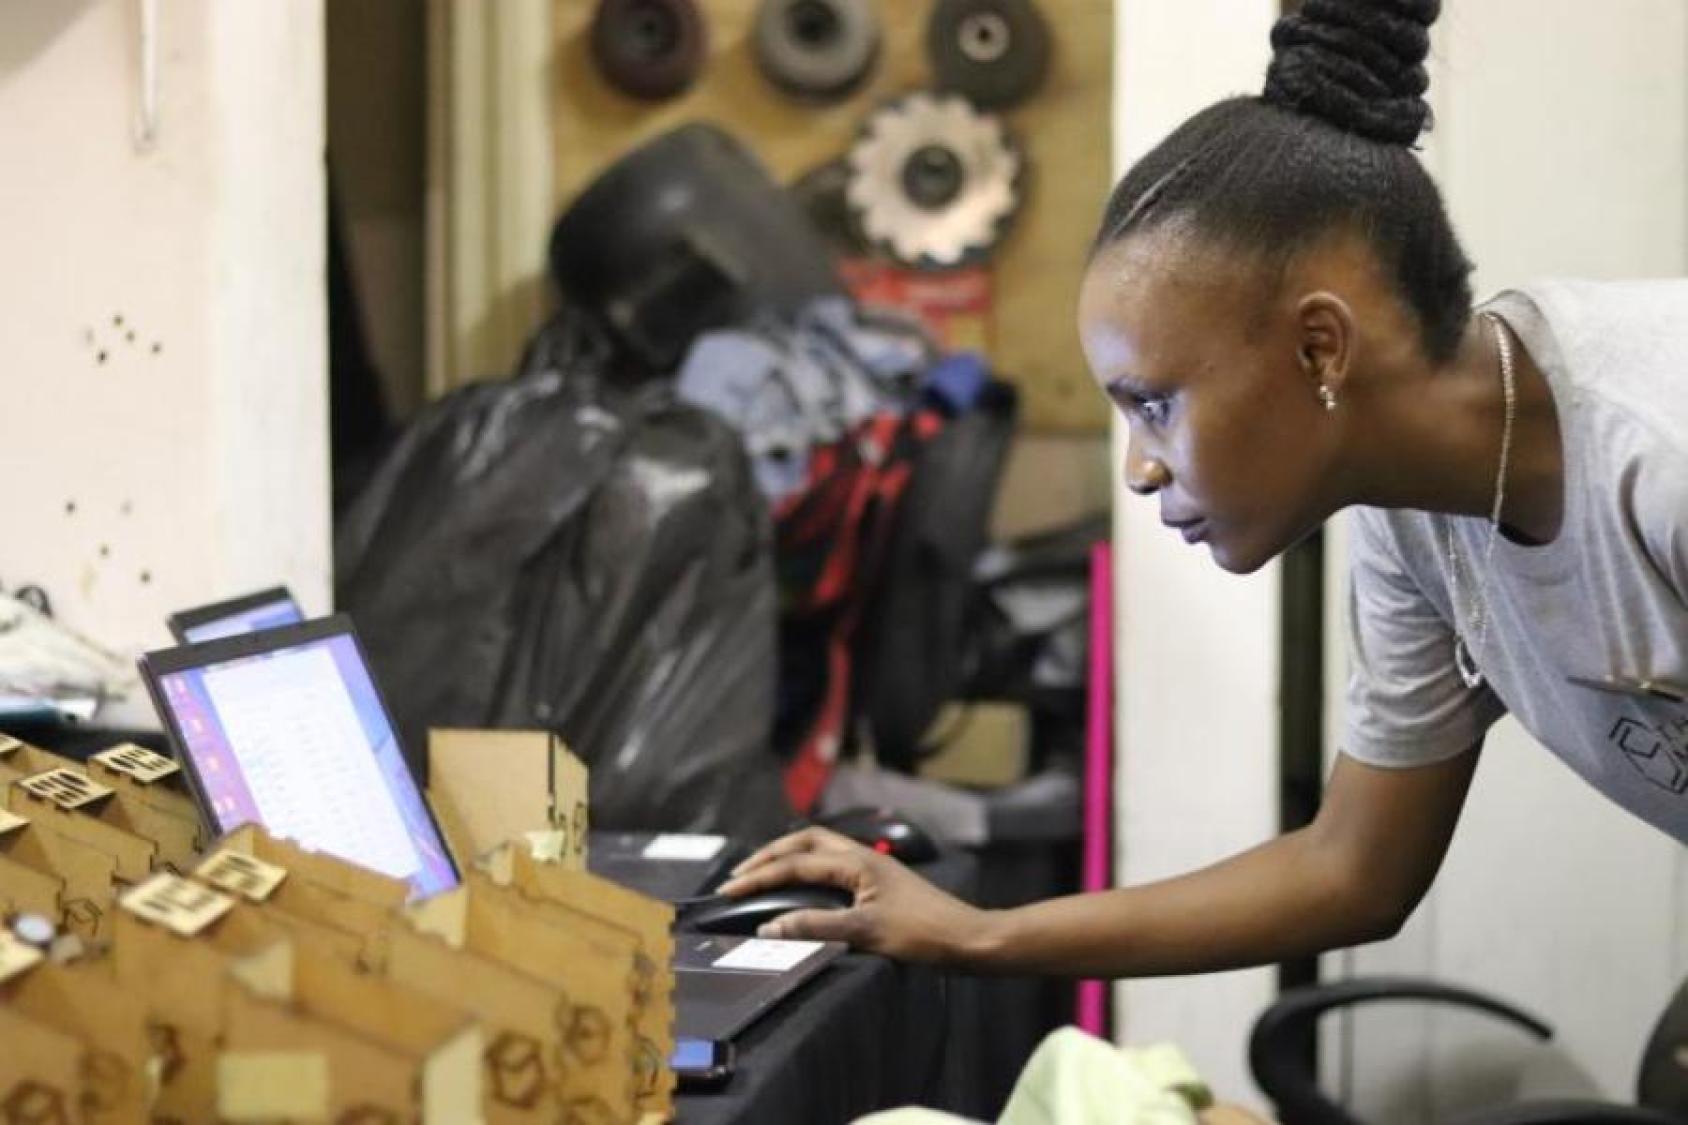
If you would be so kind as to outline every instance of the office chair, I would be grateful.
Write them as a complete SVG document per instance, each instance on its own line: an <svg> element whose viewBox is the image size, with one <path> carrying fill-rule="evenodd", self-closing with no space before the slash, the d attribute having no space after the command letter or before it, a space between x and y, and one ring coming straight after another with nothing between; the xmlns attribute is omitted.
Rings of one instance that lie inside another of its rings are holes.
<svg viewBox="0 0 1688 1125"><path fill-rule="evenodd" d="M1549 1026L1503 1001L1472 991L1414 978L1377 977L1356 979L1288 991L1260 1015L1251 1033L1249 1060L1256 1082L1275 1104L1281 1119L1294 1125L1365 1125L1319 1089L1305 1049L1315 1032L1316 1021L1327 1012L1364 1003L1392 1000L1418 1000L1445 1003L1488 1013L1524 1029L1543 1040L1553 1037ZM1688 984L1686 980L1663 1011L1644 1051L1638 1078L1636 1106L1588 1100L1538 1100L1487 1109L1460 1117L1454 1125L1681 1125L1688 1120Z"/></svg>

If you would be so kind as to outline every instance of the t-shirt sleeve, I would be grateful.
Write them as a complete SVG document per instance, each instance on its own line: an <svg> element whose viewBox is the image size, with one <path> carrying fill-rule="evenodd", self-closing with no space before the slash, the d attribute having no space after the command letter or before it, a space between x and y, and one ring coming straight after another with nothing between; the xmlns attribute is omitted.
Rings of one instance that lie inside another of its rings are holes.
<svg viewBox="0 0 1688 1125"><path fill-rule="evenodd" d="M1349 670L1342 751L1368 764L1389 767L1424 765L1450 758L1474 745L1506 709L1486 684L1474 689L1466 687L1453 661L1454 632L1438 608L1426 597L1402 560L1387 520L1377 511L1358 509L1352 522L1349 620Z"/></svg>

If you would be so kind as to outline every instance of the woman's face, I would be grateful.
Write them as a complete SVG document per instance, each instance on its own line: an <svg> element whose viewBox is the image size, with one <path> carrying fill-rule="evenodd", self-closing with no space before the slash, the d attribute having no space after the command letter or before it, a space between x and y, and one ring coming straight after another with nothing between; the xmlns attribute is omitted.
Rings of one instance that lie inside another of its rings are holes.
<svg viewBox="0 0 1688 1125"><path fill-rule="evenodd" d="M1318 398L1322 342L1296 303L1275 294L1258 267L1230 262L1216 250L1192 247L1190 237L1158 227L1109 247L1094 260L1081 291L1079 321L1082 343L1093 375L1129 424L1126 482L1134 492L1158 498L1161 520L1191 543L1205 542L1218 565L1233 573L1253 572L1318 526L1338 506L1331 471L1335 425Z"/></svg>

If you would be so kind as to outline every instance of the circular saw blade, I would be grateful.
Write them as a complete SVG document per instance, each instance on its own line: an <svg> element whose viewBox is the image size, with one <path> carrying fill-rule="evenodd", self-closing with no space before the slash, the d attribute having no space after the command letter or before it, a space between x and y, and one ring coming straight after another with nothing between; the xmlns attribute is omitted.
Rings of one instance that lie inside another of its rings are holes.
<svg viewBox="0 0 1688 1125"><path fill-rule="evenodd" d="M960 97L918 93L893 102L871 116L848 156L850 175L845 197L868 238L900 262L919 267L948 267L983 258L993 249L1019 205L1023 156L1000 118L975 109Z"/></svg>

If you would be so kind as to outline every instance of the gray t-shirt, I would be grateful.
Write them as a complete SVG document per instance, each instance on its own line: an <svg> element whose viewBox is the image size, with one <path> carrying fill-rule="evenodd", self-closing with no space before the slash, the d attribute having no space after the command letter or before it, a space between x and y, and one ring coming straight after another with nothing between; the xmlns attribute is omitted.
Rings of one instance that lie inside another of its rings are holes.
<svg viewBox="0 0 1688 1125"><path fill-rule="evenodd" d="M1546 375L1557 408L1564 451L1564 506L1561 530L1553 542L1532 548L1499 538L1486 593L1491 619L1483 649L1472 652L1486 683L1468 690L1454 665L1454 624L1475 649L1471 620L1476 584L1464 576L1481 571L1488 520L1402 510L1354 509L1350 662L1344 752L1380 766L1416 766L1451 757L1475 744L1494 721L1510 710L1540 742L1602 793L1677 839L1688 842L1688 704L1593 689L1570 682L1570 677L1644 679L1688 688L1688 280L1625 283L1546 283L1504 293L1485 307L1503 317ZM1444 530L1450 524L1462 565L1458 603L1450 596Z"/></svg>

